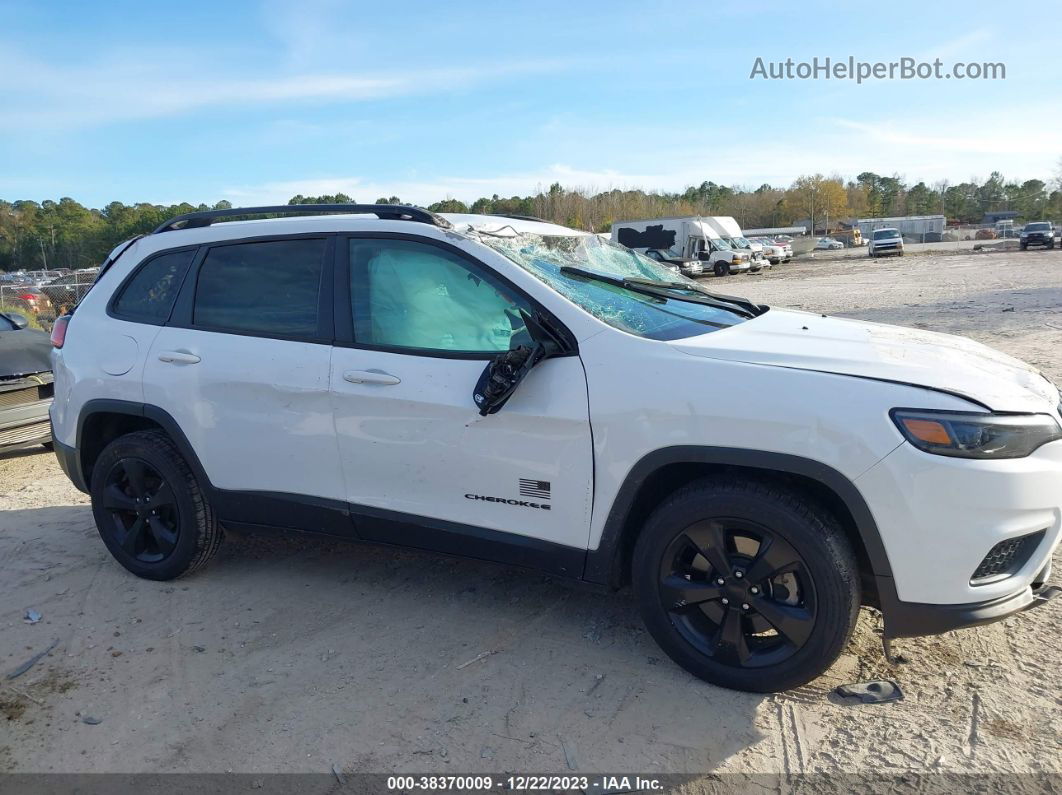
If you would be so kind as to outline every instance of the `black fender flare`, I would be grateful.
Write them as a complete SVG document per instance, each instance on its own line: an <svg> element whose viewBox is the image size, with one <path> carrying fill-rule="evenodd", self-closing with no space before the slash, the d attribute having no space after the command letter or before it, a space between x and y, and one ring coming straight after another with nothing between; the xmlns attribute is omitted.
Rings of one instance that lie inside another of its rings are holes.
<svg viewBox="0 0 1062 795"><path fill-rule="evenodd" d="M609 511L598 547L587 554L583 578L592 582L613 585L617 584L627 520L640 489L649 477L664 466L675 464L704 464L750 468L801 476L817 482L837 495L849 511L869 559L872 574L877 581L892 580L891 566L875 520L864 498L852 480L834 468L809 458L787 454L740 448L680 445L658 449L645 455L628 472Z"/></svg>
<svg viewBox="0 0 1062 795"><path fill-rule="evenodd" d="M192 469L196 477L203 486L213 492L213 487L191 444L175 419L166 411L156 406L139 402L102 398L87 401L82 407L78 415L75 446L78 453L77 463L79 475L87 485L88 473L83 470L84 428L87 422L92 416L100 414L119 414L145 418L160 426L170 437Z"/></svg>

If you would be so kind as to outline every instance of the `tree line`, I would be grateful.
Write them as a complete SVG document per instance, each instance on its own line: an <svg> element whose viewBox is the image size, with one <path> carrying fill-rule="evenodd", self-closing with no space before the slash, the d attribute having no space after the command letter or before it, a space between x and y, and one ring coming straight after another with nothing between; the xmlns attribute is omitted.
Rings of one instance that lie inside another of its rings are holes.
<svg viewBox="0 0 1062 795"><path fill-rule="evenodd" d="M735 217L743 228L791 226L797 223L828 232L845 219L907 215L945 214L951 222L979 224L987 211L1016 210L1019 220L1062 219L1062 172L1050 183L1044 180L1008 181L997 171L984 180L908 184L900 175L884 176L865 171L851 180L818 174L801 176L785 189L764 184L754 189L726 186L708 180L677 193L613 189L599 192L566 188L557 183L528 197L482 197L469 204L449 197L428 206L431 211L526 215L593 232L607 232L616 220L682 215L722 215ZM100 209L88 208L68 197L58 201L0 200L0 270L74 269L98 265L115 245L138 234L148 233L168 218L188 212L231 208L230 203L160 205L111 203ZM288 203L354 203L354 198L341 193L314 197L293 196ZM375 204L404 204L399 196L377 197Z"/></svg>

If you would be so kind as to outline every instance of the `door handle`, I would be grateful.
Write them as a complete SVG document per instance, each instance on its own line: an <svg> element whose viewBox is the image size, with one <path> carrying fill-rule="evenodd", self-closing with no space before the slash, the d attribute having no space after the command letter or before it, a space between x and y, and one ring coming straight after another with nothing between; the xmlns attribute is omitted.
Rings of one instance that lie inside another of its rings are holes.
<svg viewBox="0 0 1062 795"><path fill-rule="evenodd" d="M199 363L202 359L194 354L183 351L164 351L159 353L158 358L159 361L168 363L189 364Z"/></svg>
<svg viewBox="0 0 1062 795"><path fill-rule="evenodd" d="M401 383L401 379L385 372L372 370L365 371L355 370L344 372L343 377L347 382L358 384L395 385Z"/></svg>

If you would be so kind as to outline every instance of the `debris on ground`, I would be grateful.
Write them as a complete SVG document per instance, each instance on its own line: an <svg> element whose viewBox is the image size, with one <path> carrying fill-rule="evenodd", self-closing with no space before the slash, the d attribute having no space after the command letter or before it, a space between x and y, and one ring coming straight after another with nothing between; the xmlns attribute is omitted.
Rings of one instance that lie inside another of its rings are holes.
<svg viewBox="0 0 1062 795"><path fill-rule="evenodd" d="M40 660L53 650L59 643L59 638L55 638L48 647L14 669L5 676L9 680L14 679L28 671Z"/></svg>
<svg viewBox="0 0 1062 795"><path fill-rule="evenodd" d="M903 700L903 694L898 684L890 680L874 680L869 682L838 686L834 691L839 696L844 699L857 699L861 703L867 704Z"/></svg>
<svg viewBox="0 0 1062 795"><path fill-rule="evenodd" d="M27 609L23 619L26 624L37 624L42 618L42 613L32 609Z"/></svg>
<svg viewBox="0 0 1062 795"><path fill-rule="evenodd" d="M340 786L345 786L345 781L337 764L333 763L331 769L336 779Z"/></svg>
<svg viewBox="0 0 1062 795"><path fill-rule="evenodd" d="M576 770L577 766L574 754L568 743L564 739L563 737L558 736L564 753L566 763L569 769Z"/></svg>
<svg viewBox="0 0 1062 795"><path fill-rule="evenodd" d="M86 715L81 718L82 722L88 725L98 725L103 722L101 719L91 716Z"/></svg>
<svg viewBox="0 0 1062 795"><path fill-rule="evenodd" d="M465 662L455 667L458 670L463 669L498 652L498 650L488 650Z"/></svg>

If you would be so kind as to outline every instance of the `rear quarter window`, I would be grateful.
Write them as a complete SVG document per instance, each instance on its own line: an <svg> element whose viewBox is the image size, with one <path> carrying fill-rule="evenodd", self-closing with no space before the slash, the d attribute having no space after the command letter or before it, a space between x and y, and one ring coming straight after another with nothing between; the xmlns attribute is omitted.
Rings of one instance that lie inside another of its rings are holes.
<svg viewBox="0 0 1062 795"><path fill-rule="evenodd" d="M196 252L195 248L167 253L153 257L139 267L130 280L125 283L113 304L113 313L120 317L143 322L163 323L168 319L185 274Z"/></svg>

